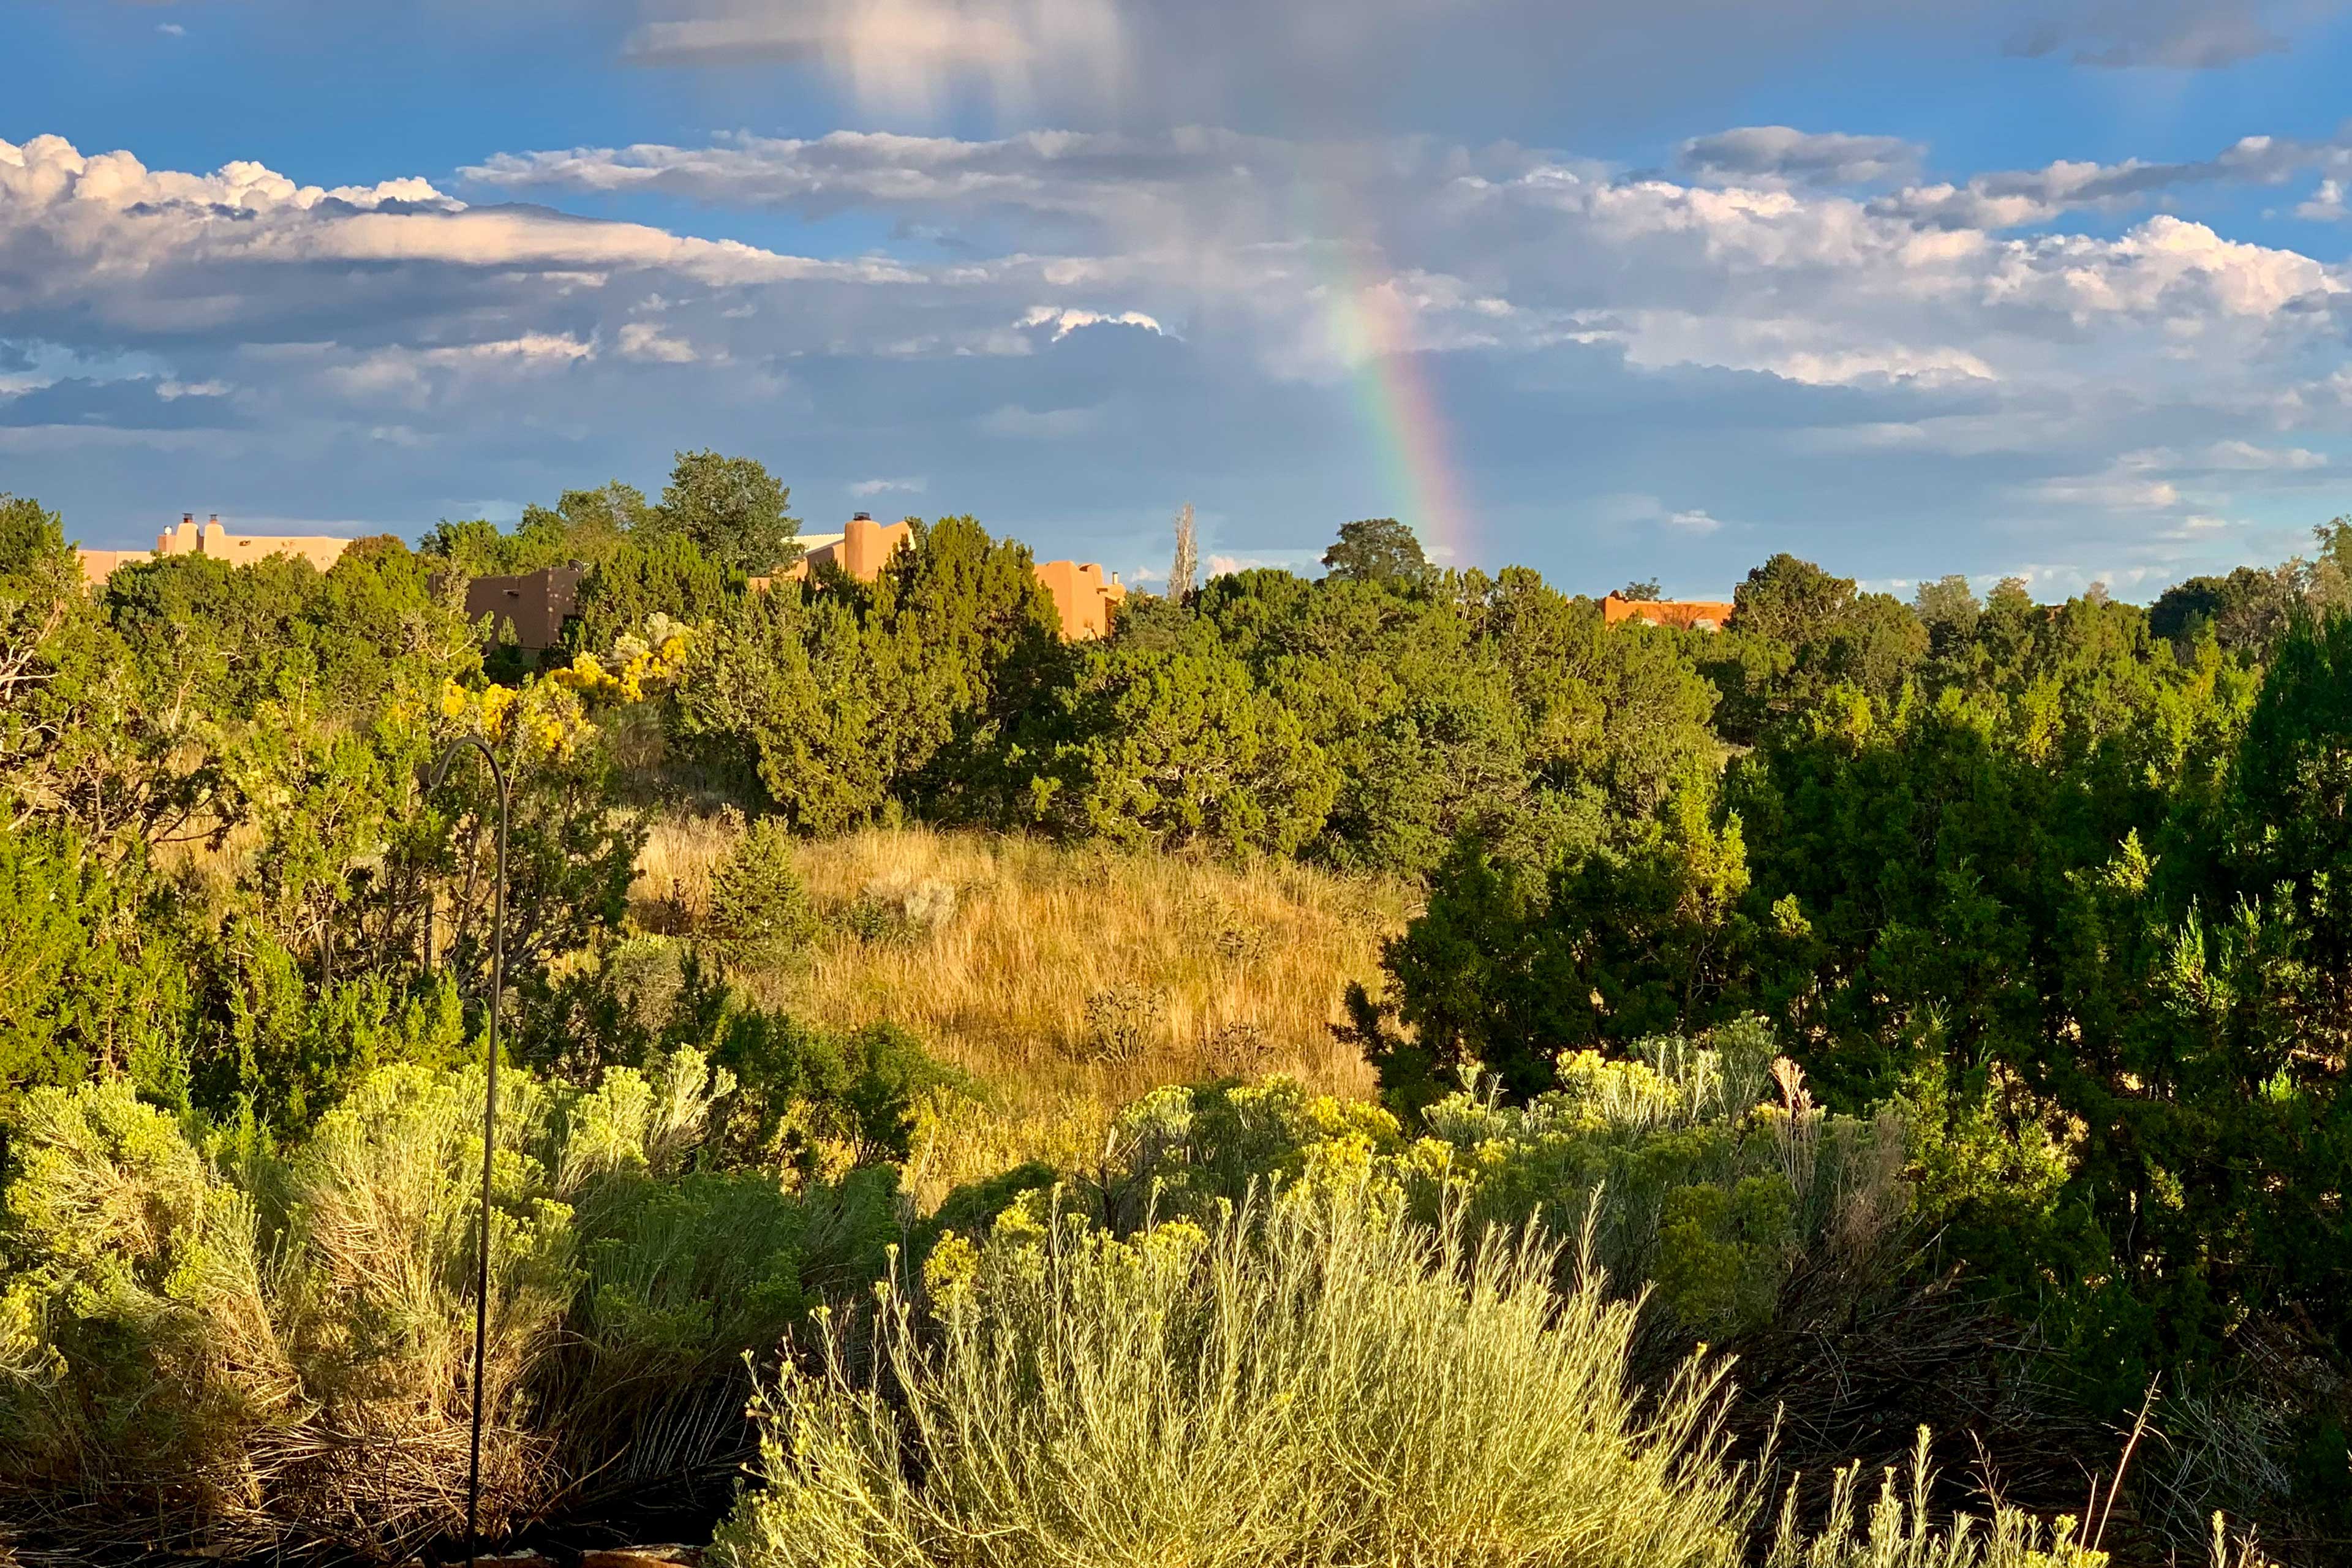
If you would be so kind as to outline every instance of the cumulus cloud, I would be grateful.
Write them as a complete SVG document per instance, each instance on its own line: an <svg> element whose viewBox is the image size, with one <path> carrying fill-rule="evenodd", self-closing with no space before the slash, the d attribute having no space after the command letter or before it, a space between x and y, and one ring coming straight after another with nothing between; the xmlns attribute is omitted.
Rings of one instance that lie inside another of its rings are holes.
<svg viewBox="0 0 2352 1568"><path fill-rule="evenodd" d="M2306 220L2328 222L2342 221L2347 215L2345 181L2330 176L2320 181L2313 195L2298 205L2294 210L2294 216Z"/></svg>
<svg viewBox="0 0 2352 1568"><path fill-rule="evenodd" d="M735 442L786 468L804 492L877 496L912 468L954 476L955 510L1018 496L1014 531L1120 526L1161 540L1167 497L1213 473L1229 549L1271 557L1336 519L1404 508L1358 446L1357 383L1414 387L1465 451L1454 467L1573 497L1649 491L1661 471L1691 476L1687 491L1617 520L1626 537L1699 553L1737 549L1772 525L1772 510L1729 474L1767 470L1812 514L1893 516L1970 507L2040 539L2058 524L2130 536L2097 557L2120 569L2193 544L2156 537L2189 516L2241 515L2251 495L2305 496L2352 426L2352 374L2341 370L2347 268L2164 213L2092 232L2011 233L2001 222L1852 188L1910 176L1907 142L1748 131L1691 142L1681 178L1629 171L1565 153L1417 137L1290 140L1224 131L1034 133L988 140L858 134L488 156L449 190L412 177L328 190L242 163L204 174L152 170L126 153L87 156L54 137L0 146L0 386L16 431L51 430L62 453L97 426L180 441L192 416L209 420L208 460L259 470L296 446L314 456L320 491L426 453L480 494L539 494L611 471L640 447L655 481L671 447ZM728 211L865 215L867 253L814 257L563 213L570 197L648 192ZM1559 516L1517 496L1468 503L1487 538L1541 556ZM2229 154L2246 180L2314 160L2255 138ZM2096 180L2022 191L1982 176L1981 196L2082 202Z"/></svg>
<svg viewBox="0 0 2352 1568"><path fill-rule="evenodd" d="M677 364L691 363L702 357L691 342L665 333L654 323L644 321L626 322L620 328L617 340L619 352L628 358L648 362Z"/></svg>
<svg viewBox="0 0 2352 1568"><path fill-rule="evenodd" d="M1916 222L1956 228L2000 229L2047 223L2069 212L2082 210L2119 211L2181 188L2203 184L2277 184L2307 169L2352 169L2352 143L2342 137L2315 142L2251 134L2208 159L2180 162L2145 162L2135 159L2110 164L2061 160L2038 170L1990 172L1974 175L1962 184L1943 183L1909 187L1879 199L1874 210Z"/></svg>
<svg viewBox="0 0 2352 1568"><path fill-rule="evenodd" d="M1142 312L1130 310L1111 314L1087 310L1066 309L1041 306L1033 308L1021 318L1018 325L1024 328L1053 327L1052 339L1056 342L1083 328L1099 325L1124 325L1148 330L1155 334L1165 335L1164 330L1157 320Z"/></svg>
<svg viewBox="0 0 2352 1568"><path fill-rule="evenodd" d="M928 479L922 477L896 479L871 479L856 481L847 487L852 496L861 500L889 493L921 494L928 489Z"/></svg>

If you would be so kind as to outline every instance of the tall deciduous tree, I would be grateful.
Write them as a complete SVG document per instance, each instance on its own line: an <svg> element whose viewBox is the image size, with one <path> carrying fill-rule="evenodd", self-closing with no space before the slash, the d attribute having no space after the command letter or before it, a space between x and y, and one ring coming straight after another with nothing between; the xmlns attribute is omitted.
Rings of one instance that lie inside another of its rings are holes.
<svg viewBox="0 0 2352 1568"><path fill-rule="evenodd" d="M706 557L725 568L758 576L773 573L799 559L798 521L788 514L789 492L758 460L705 450L677 452L672 475L651 521L659 531L689 539Z"/></svg>
<svg viewBox="0 0 2352 1568"><path fill-rule="evenodd" d="M1434 575L1421 544L1411 527L1392 518L1358 520L1342 525L1336 541L1321 558L1328 577L1343 581L1376 582L1404 588L1423 585Z"/></svg>
<svg viewBox="0 0 2352 1568"><path fill-rule="evenodd" d="M1188 501L1181 506L1176 516L1174 550L1168 579L1168 596L1171 602L1181 605L1196 588L1197 563L1194 516L1192 505Z"/></svg>

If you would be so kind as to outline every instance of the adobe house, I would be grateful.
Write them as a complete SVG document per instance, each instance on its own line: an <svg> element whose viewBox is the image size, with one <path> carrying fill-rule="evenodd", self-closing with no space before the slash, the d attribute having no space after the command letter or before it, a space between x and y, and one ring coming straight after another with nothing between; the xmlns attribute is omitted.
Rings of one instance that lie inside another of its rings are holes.
<svg viewBox="0 0 2352 1568"><path fill-rule="evenodd" d="M1722 629L1729 621L1736 605L1727 602L1661 600L1627 600L1612 591L1601 601L1605 625L1613 626L1631 619L1675 629L1714 632Z"/></svg>
<svg viewBox="0 0 2352 1568"><path fill-rule="evenodd" d="M1072 641L1108 637L1116 605L1123 602L1127 592L1114 574L1107 584L1100 564L1063 560L1035 563L1034 572L1054 598L1064 637ZM855 513L841 534L802 534L804 553L799 562L778 576L789 580L805 580L818 566L832 562L860 581L873 581L898 549L911 538L912 527L906 521L882 526L865 511ZM752 578L753 587L764 589L771 578Z"/></svg>
<svg viewBox="0 0 2352 1568"><path fill-rule="evenodd" d="M580 586L587 570L576 564L545 568L531 574L482 576L467 581L465 610L469 620L493 616L492 642L497 643L503 628L511 625L518 647L538 653L559 646L566 621L577 613Z"/></svg>
<svg viewBox="0 0 2352 1568"><path fill-rule="evenodd" d="M1055 599L1064 637L1068 640L1086 640L1108 636L1116 606L1123 602L1127 592L1115 575L1106 584L1100 564L1060 560L1037 563L1034 572Z"/></svg>
<svg viewBox="0 0 2352 1568"><path fill-rule="evenodd" d="M192 513L184 513L179 525L158 535L153 552L80 550L79 553L85 582L93 587L105 581L118 566L171 555L199 554L243 566L278 553L303 559L323 573L333 565L352 541L327 536L234 535L224 527L215 512L200 528Z"/></svg>
<svg viewBox="0 0 2352 1568"><path fill-rule="evenodd" d="M856 512L841 534L803 535L803 554L793 566L780 575L789 579L804 580L823 564L836 564L856 580L872 582L901 544L911 539L912 527L905 521L886 525L878 524L868 512Z"/></svg>

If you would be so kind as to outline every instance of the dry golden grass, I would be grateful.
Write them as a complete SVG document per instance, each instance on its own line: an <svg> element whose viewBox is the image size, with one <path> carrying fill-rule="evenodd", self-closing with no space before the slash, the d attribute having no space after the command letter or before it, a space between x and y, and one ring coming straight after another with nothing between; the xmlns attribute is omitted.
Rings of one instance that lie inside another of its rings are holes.
<svg viewBox="0 0 2352 1568"><path fill-rule="evenodd" d="M928 1124L909 1182L924 1196L1033 1157L1076 1166L1097 1157L1112 1110L1147 1088L1232 1071L1285 1071L1328 1091L1360 1096L1373 1086L1367 1064L1330 1033L1348 982L1378 982L1378 946L1410 913L1405 887L1268 860L1244 866L1000 837L906 828L869 830L800 847L798 869L826 921L814 952L793 969L743 977L768 1002L827 1027L895 1022L986 1085L987 1100L944 1103ZM638 918L655 928L691 927L712 875L741 833L735 822L707 817L656 824L639 862ZM1127 1025L1105 1035L1107 1015Z"/></svg>

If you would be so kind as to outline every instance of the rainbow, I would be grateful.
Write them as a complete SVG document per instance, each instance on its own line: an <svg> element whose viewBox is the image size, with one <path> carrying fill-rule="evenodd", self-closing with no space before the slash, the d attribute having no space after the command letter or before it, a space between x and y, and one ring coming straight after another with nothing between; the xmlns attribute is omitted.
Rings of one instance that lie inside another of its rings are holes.
<svg viewBox="0 0 2352 1568"><path fill-rule="evenodd" d="M1349 370L1358 406L1382 473L1385 493L1403 499L1406 508L1403 517L1440 564L1466 569L1475 560L1472 516L1461 475L1453 459L1451 432L1413 337L1411 317L1393 276L1372 277L1361 263L1370 248L1339 241L1327 248L1341 259L1337 274L1321 289L1331 343Z"/></svg>

